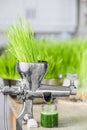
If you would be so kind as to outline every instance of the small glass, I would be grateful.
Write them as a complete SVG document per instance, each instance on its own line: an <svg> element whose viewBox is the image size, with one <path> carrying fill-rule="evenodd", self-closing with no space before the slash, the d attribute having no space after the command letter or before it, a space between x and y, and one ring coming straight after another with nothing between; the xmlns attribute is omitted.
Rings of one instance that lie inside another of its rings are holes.
<svg viewBox="0 0 87 130"><path fill-rule="evenodd" d="M57 127L58 127L58 116L57 105L56 104L52 104L48 105L49 104L44 104L42 105L41 118L41 126L44 127L50 128Z"/></svg>

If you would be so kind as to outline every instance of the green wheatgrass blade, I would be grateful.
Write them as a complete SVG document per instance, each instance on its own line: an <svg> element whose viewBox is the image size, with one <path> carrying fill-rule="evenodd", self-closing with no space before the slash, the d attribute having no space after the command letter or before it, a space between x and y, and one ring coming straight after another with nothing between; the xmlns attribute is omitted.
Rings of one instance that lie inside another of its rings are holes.
<svg viewBox="0 0 87 130"><path fill-rule="evenodd" d="M20 77L16 70L16 59L10 55L8 54L3 54L0 58L0 77L8 79L14 79L16 76L16 80L18 78L20 78Z"/></svg>
<svg viewBox="0 0 87 130"><path fill-rule="evenodd" d="M11 45L12 50L13 50L15 55L18 60L19 58L19 61L29 61L27 60L32 61L33 61L34 56L31 55L33 55L32 48L32 41L33 43L32 39L33 35L29 35L31 34L31 30L29 33L28 31L29 31L29 27L28 26L28 30L27 32L27 30L22 23L21 21L20 25L14 25L9 28L8 29L8 35L7 33L8 40Z"/></svg>

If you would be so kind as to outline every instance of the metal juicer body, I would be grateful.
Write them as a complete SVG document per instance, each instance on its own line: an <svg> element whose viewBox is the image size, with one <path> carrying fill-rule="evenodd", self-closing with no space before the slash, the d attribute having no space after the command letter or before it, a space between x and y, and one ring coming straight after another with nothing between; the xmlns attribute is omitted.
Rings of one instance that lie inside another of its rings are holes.
<svg viewBox="0 0 87 130"><path fill-rule="evenodd" d="M36 63L17 62L17 70L19 73L22 79L18 86L12 87L13 88L6 87L2 88L1 91L2 93L11 95L11 94L15 95L19 98L23 100L24 104L22 111L18 117L17 120L16 126L16 130L22 130L22 120L24 120L26 121L32 118L33 118L33 99L36 98L43 98L45 101L46 102L48 97L51 101L52 100L57 97L61 97L66 96L75 95L77 91L77 89L74 83L74 82L77 78L77 75L73 74L75 75L70 74L69 73L68 78L70 81L70 86L57 86L42 84L41 83L42 80L47 71L48 65L48 63L44 61L40 61Z"/></svg>

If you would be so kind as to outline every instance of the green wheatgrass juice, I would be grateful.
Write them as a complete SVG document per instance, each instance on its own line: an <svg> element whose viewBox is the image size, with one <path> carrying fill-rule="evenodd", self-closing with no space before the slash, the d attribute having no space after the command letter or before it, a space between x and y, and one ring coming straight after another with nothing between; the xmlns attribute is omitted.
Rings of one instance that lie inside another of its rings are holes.
<svg viewBox="0 0 87 130"><path fill-rule="evenodd" d="M57 111L53 112L51 111L47 111L49 112L41 112L41 126L49 128L56 127L58 127L58 112Z"/></svg>

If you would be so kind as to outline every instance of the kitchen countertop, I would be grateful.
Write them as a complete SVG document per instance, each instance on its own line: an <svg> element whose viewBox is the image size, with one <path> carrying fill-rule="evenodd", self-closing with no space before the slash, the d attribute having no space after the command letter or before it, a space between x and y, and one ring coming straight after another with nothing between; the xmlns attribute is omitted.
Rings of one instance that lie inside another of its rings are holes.
<svg viewBox="0 0 87 130"><path fill-rule="evenodd" d="M58 130L56 129L61 130L87 130L87 102L76 102L64 100L58 100L57 107L58 105L59 120L59 124L58 128L41 128L43 127L35 128L31 128L27 129L26 125L23 125L23 130L46 130L44 129L51 130ZM22 104L17 103L16 101L11 98L10 99L11 108L15 115L17 118L17 116L20 112L22 108ZM34 112L34 116L37 121L40 122L40 118L41 104L34 104L33 110Z"/></svg>

